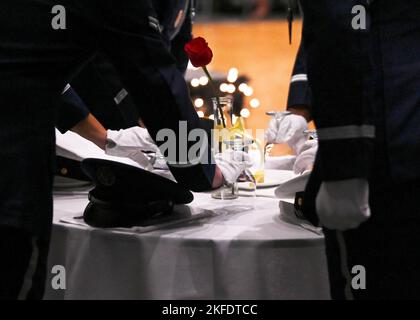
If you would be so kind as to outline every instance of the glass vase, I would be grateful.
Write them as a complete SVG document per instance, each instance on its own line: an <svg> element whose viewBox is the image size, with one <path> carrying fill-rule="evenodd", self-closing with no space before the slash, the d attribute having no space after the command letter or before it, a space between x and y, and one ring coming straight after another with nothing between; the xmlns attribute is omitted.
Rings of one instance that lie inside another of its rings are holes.
<svg viewBox="0 0 420 320"><path fill-rule="evenodd" d="M233 101L231 97L212 97L213 117L214 124L213 129L212 150L214 155L224 152L231 148L229 141L233 140L232 139L231 133L233 113ZM238 183L236 182L230 185L225 185L212 193L212 197L216 199L229 200L236 199L238 196Z"/></svg>

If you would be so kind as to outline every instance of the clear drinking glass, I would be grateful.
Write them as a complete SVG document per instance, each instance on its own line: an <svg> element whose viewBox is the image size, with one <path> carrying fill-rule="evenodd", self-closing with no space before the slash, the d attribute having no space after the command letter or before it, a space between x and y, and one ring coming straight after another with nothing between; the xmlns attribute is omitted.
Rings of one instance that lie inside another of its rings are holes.
<svg viewBox="0 0 420 320"><path fill-rule="evenodd" d="M212 197L216 199L229 200L238 198L239 192L239 187L238 183L242 182L246 183L246 190L249 196L256 196L256 181L251 171L247 169L239 176L237 181L229 185L224 186L212 193ZM249 146L253 144L253 140L247 140L240 138L235 138L222 142L226 149L224 150L230 150L246 152L249 150Z"/></svg>
<svg viewBox="0 0 420 320"><path fill-rule="evenodd" d="M247 169L239 176L238 181L242 186L245 192L243 193L248 197L256 197L257 184L256 175L254 174L264 171L260 171L260 161L257 161L260 156L258 145L252 137L247 137L245 136L240 139L236 139L233 144L232 148L236 151L241 151L247 153L250 158L254 164L251 168Z"/></svg>
<svg viewBox="0 0 420 320"><path fill-rule="evenodd" d="M213 154L221 153L227 149L223 142L231 139L231 133L233 113L233 101L231 97L214 97L212 99L214 122L213 145Z"/></svg>
<svg viewBox="0 0 420 320"><path fill-rule="evenodd" d="M232 140L230 129L232 128L233 108L233 101L231 97L213 97L212 100L214 121L212 151L214 155L224 152L230 148L230 143L225 143ZM216 199L230 200L238 197L238 183L233 183L232 185L224 186L212 193L212 197Z"/></svg>
<svg viewBox="0 0 420 320"><path fill-rule="evenodd" d="M253 139L251 144L249 144L246 151L249 155L253 162L253 166L249 170L252 174L255 180L256 184L265 182L265 149L263 143L257 139Z"/></svg>
<svg viewBox="0 0 420 320"><path fill-rule="evenodd" d="M234 123L233 110L233 101L231 97L218 97L213 99L212 97L214 121L213 144L212 149L214 154L222 153L229 150L248 152L250 148L254 143L253 137L248 137L244 131L243 122L238 122ZM254 176L250 170L247 170L241 174L237 182L227 186L224 186L212 194L213 198L226 200L237 199L239 190L238 182L247 182L247 190L255 193L256 183ZM242 121L239 117L236 121Z"/></svg>

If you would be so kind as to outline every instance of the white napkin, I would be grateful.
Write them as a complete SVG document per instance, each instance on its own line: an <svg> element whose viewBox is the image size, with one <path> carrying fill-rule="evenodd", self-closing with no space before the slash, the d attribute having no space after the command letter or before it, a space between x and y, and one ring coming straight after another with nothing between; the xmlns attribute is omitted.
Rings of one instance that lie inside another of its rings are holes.
<svg viewBox="0 0 420 320"><path fill-rule="evenodd" d="M56 151L57 155L80 162L85 159L90 158L109 160L133 166L138 168L145 169L136 162L128 158L111 156L106 154L104 150L101 149L93 143L86 139L72 132L67 132L66 134L62 134L56 129ZM153 170L152 172L174 181L175 179L169 170Z"/></svg>

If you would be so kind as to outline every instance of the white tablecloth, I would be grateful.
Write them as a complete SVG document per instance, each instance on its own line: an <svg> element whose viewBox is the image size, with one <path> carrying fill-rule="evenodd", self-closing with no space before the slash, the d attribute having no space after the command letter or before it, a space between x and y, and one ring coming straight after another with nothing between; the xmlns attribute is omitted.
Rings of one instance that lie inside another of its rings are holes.
<svg viewBox="0 0 420 320"><path fill-rule="evenodd" d="M285 222L280 216L279 200L266 197L256 198L243 197L230 202L212 199L209 194L195 194L195 199L191 206L213 210L217 215L189 226L177 227L140 234L133 232L126 233L65 224L58 221L63 217L72 217L81 215L87 203L87 195L74 195L55 195L54 223L49 263L49 271L55 265L63 265L66 271L66 290L55 290L47 283L46 299L329 299L329 289L323 237L296 225Z"/></svg>

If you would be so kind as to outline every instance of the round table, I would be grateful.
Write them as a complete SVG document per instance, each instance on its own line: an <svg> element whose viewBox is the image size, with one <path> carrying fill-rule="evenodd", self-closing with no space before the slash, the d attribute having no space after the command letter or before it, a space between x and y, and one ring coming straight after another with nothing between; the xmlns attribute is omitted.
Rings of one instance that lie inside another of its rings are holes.
<svg viewBox="0 0 420 320"><path fill-rule="evenodd" d="M175 300L192 299L329 299L329 288L323 236L307 230L295 224L286 222L281 218L278 199L267 196L270 192L265 191L265 197L241 197L230 202L212 199L210 193L196 194L190 208L202 208L213 212L213 216L188 224L142 233L130 231L95 229L87 226L64 223L60 220L81 215L88 202L86 192L55 195L54 222L49 262L49 270L58 265L65 267L65 289L53 289L51 283L56 275L51 272L47 284L46 299L167 299Z"/></svg>

